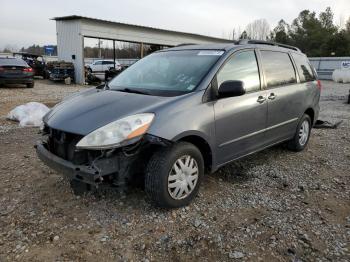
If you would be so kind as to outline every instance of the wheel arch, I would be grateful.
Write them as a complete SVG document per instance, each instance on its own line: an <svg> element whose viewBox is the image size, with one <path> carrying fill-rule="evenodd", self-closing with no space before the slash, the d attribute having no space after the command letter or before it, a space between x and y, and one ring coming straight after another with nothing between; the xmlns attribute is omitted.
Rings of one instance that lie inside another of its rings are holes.
<svg viewBox="0 0 350 262"><path fill-rule="evenodd" d="M196 146L200 151L202 155L204 160L205 168L206 172L212 172L212 171L214 167L214 159L213 150L210 144L206 138L199 132L187 132L185 133L180 135L173 139L174 142L178 142L182 141L190 143Z"/></svg>
<svg viewBox="0 0 350 262"><path fill-rule="evenodd" d="M314 112L313 108L310 107L303 113L306 114L311 118L312 126L314 125L315 121L315 110Z"/></svg>

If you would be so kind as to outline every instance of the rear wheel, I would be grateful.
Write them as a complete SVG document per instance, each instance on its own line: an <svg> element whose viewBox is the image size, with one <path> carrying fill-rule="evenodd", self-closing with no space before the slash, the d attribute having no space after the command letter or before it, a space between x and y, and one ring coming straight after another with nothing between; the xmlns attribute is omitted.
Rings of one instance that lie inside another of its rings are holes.
<svg viewBox="0 0 350 262"><path fill-rule="evenodd" d="M204 174L204 161L200 151L192 144L185 142L181 142L169 148L161 149L152 156L148 164L145 177L145 188L146 192L154 204L161 207L172 208L188 205L198 192L200 184Z"/></svg>
<svg viewBox="0 0 350 262"><path fill-rule="evenodd" d="M304 114L299 123L294 137L293 138L293 139L288 142L288 147L289 149L297 152L301 151L307 146L309 139L311 131L312 124L311 123L311 119L308 115Z"/></svg>
<svg viewBox="0 0 350 262"><path fill-rule="evenodd" d="M34 87L34 83L35 82L26 84L27 88L33 88Z"/></svg>

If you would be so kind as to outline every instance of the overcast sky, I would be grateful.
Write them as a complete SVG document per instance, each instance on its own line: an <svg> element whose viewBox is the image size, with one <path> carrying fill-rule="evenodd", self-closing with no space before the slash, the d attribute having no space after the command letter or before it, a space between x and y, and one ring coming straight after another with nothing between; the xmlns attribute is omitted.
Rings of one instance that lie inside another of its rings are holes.
<svg viewBox="0 0 350 262"><path fill-rule="evenodd" d="M170 0L105 0L101 1L95 0L71 0L49 1L37 0L33 1L13 0L0 0L1 13L0 18L0 49L4 48L8 43L18 48L34 44L56 44L55 21L48 20L53 17L72 15L79 15L102 19L167 29L221 37L227 36L233 27L243 29L250 22L256 19L265 18L273 28L282 17L289 23L298 15L301 10L307 9L319 12L330 6L335 14L335 23L339 24L341 20L347 20L350 16L350 0L214 0Z"/></svg>

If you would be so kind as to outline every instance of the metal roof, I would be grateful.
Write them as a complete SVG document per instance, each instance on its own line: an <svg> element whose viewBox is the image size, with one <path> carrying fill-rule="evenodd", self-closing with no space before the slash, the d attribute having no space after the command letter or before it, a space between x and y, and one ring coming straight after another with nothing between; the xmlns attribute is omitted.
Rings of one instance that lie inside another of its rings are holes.
<svg viewBox="0 0 350 262"><path fill-rule="evenodd" d="M69 15L71 16L55 17L50 20L60 21L79 20L85 20L104 23L108 23L112 24L125 26L138 28L152 30L165 33L173 33L187 35L185 36L201 37L218 41L222 41L224 43L229 43L233 41L234 40L225 39L209 36L191 33L186 32L176 31L164 29L157 28L144 26L131 24L112 21L93 18L89 17L74 15Z"/></svg>

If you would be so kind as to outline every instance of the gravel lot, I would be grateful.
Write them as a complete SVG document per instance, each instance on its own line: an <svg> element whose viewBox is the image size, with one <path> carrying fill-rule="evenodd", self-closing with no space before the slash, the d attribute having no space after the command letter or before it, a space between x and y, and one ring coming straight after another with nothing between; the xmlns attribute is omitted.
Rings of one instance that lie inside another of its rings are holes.
<svg viewBox="0 0 350 262"><path fill-rule="evenodd" d="M140 189L133 189L124 197L111 190L102 191L81 197L74 196L65 180L45 166L37 159L33 146L39 136L36 128L19 128L16 123L5 120L5 116L14 106L31 101L43 102L51 106L67 95L85 87L77 86L54 85L44 81L37 81L34 90L17 87L0 89L0 202L0 261L173 261L330 261L350 261L350 105L345 103L350 85L323 82L321 105L321 119L333 121L344 120L338 129L314 129L308 148L300 153L289 152L282 144L231 164L206 177L199 195L191 205L185 208L170 211L154 208L145 201L145 193Z"/></svg>

